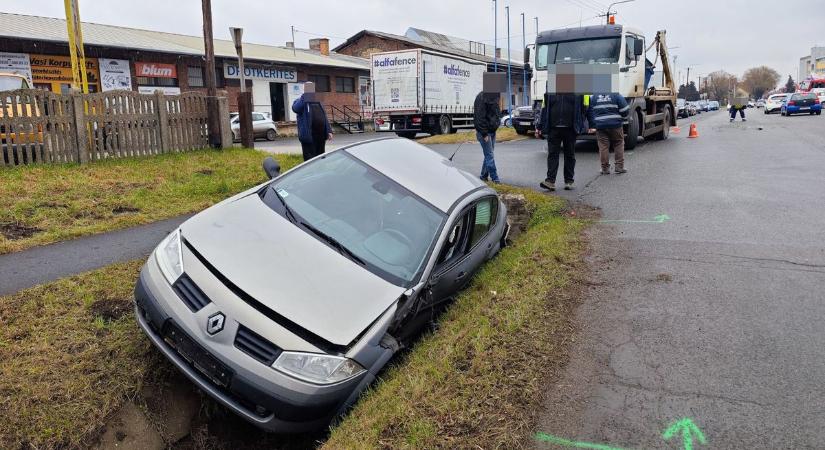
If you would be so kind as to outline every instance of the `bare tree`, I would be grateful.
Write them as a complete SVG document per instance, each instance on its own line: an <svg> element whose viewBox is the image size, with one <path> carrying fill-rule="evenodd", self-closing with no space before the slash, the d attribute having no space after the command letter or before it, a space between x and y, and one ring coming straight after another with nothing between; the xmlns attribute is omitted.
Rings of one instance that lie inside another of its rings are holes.
<svg viewBox="0 0 825 450"><path fill-rule="evenodd" d="M709 74L703 86L702 92L708 95L708 99L720 101L727 99L732 91L737 82L737 77L723 70L719 70Z"/></svg>
<svg viewBox="0 0 825 450"><path fill-rule="evenodd" d="M742 80L742 87L750 93L755 98L761 98L765 92L775 89L781 78L778 72L766 66L761 66L746 70Z"/></svg>

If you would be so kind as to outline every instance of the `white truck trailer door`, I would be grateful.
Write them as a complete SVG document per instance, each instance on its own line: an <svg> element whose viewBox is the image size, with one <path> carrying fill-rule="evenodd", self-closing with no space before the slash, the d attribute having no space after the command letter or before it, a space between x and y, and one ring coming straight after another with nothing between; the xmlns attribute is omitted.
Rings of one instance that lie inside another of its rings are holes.
<svg viewBox="0 0 825 450"><path fill-rule="evenodd" d="M372 87L374 95L374 111L387 113L408 111L417 111L419 107L419 81L421 52L418 50L378 53L371 55L371 69Z"/></svg>

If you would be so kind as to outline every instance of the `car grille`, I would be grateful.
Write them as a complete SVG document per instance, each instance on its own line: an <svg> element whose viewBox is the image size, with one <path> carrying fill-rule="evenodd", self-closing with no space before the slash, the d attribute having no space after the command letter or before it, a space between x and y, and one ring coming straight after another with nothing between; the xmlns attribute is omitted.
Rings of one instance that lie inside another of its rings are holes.
<svg viewBox="0 0 825 450"><path fill-rule="evenodd" d="M234 343L235 347L239 349L253 358L265 364L270 365L275 361L282 351L281 349L264 338L245 327L240 325L236 334Z"/></svg>
<svg viewBox="0 0 825 450"><path fill-rule="evenodd" d="M173 285L173 289L181 299L189 308L193 313L198 311L211 302L211 301L186 274L182 274Z"/></svg>

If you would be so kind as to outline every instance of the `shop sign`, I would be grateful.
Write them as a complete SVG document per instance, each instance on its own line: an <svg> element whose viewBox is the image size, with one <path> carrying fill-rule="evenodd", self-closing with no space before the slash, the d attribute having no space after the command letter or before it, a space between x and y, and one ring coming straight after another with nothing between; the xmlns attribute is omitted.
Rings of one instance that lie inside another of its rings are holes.
<svg viewBox="0 0 825 450"><path fill-rule="evenodd" d="M177 78L176 65L170 64L147 62L136 62L135 65L136 76L140 77L163 78Z"/></svg>
<svg viewBox="0 0 825 450"><path fill-rule="evenodd" d="M157 91L161 91L165 95L178 95L182 92L179 87L159 86L139 86L137 91L141 94L153 94Z"/></svg>
<svg viewBox="0 0 825 450"><path fill-rule="evenodd" d="M18 53L0 52L0 72L11 73L20 75L26 77L30 86L33 84L31 67L29 55L24 53Z"/></svg>
<svg viewBox="0 0 825 450"><path fill-rule="evenodd" d="M72 83L73 79L71 61L70 57L66 56L40 55L30 55L31 70L34 83ZM86 66L87 80L89 84L99 84L98 60L95 58L85 58Z"/></svg>
<svg viewBox="0 0 825 450"><path fill-rule="evenodd" d="M257 80L286 83L297 81L297 71L293 68L272 67L250 66L245 64L244 71L245 78L249 80ZM240 79L240 72L237 64L224 63L224 77L230 79Z"/></svg>
<svg viewBox="0 0 825 450"><path fill-rule="evenodd" d="M101 91L122 90L132 90L129 62L127 60L99 58L100 69Z"/></svg>

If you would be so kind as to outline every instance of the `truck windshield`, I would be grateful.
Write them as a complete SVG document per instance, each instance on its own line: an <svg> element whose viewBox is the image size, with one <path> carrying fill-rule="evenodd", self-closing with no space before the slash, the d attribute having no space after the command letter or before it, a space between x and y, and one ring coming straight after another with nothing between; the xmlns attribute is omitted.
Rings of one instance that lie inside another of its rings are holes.
<svg viewBox="0 0 825 450"><path fill-rule="evenodd" d="M27 84L24 79L14 76L4 75L0 75L0 91L6 91L27 88Z"/></svg>
<svg viewBox="0 0 825 450"><path fill-rule="evenodd" d="M605 38L562 42L547 44L540 44L537 51L536 66L538 70L546 70L548 64L584 64L607 63L617 63L619 60L621 37Z"/></svg>

